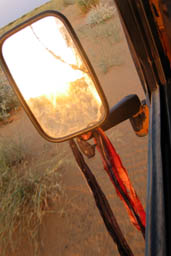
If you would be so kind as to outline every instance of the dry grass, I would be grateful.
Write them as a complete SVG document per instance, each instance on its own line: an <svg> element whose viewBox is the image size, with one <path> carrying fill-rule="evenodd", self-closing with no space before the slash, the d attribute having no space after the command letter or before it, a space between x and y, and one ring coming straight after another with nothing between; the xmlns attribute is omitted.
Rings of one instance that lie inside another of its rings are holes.
<svg viewBox="0 0 171 256"><path fill-rule="evenodd" d="M76 0L77 5L80 9L82 13L87 13L92 7L97 5L98 4L100 0Z"/></svg>
<svg viewBox="0 0 171 256"><path fill-rule="evenodd" d="M116 12L116 8L115 6L111 6L107 4L103 3L101 3L96 6L92 7L90 11L88 13L86 17L86 24L93 25L101 23L103 23L107 20L114 16Z"/></svg>
<svg viewBox="0 0 171 256"><path fill-rule="evenodd" d="M70 5L75 4L76 0L64 0L64 4L66 5Z"/></svg>
<svg viewBox="0 0 171 256"><path fill-rule="evenodd" d="M43 216L50 211L52 205L51 204L62 192L59 180L60 175L58 171L61 166L61 161L47 169L48 162L42 162L36 166L29 168L27 159L29 154L24 151L22 144L9 143L7 145L5 140L1 140L0 147L0 225L0 255L5 256L9 251L13 254L18 247L22 247L23 237L29 246L33 247L34 255L39 255L39 249L40 245L39 240L39 232Z"/></svg>

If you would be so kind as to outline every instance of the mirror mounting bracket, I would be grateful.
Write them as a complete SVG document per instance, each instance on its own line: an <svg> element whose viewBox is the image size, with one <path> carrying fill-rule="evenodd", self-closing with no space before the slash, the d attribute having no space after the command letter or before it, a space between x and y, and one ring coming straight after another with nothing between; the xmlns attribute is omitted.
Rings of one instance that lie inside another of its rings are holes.
<svg viewBox="0 0 171 256"><path fill-rule="evenodd" d="M103 130L107 130L132 117L138 113L140 109L141 105L141 104L140 100L136 94L132 94L125 97L110 109L108 117L105 122L101 125L101 127Z"/></svg>

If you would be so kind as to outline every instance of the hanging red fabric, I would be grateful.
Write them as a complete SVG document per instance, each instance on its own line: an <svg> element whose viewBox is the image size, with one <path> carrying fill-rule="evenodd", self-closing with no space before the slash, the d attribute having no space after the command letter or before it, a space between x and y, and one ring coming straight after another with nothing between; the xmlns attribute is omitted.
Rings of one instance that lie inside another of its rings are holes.
<svg viewBox="0 0 171 256"><path fill-rule="evenodd" d="M109 156L110 164L112 168L113 173L122 190L125 194L129 200L134 211L133 213L125 201L122 195L119 191L117 187L115 185L112 179L107 163L104 158L103 156L102 156L103 160L104 167L113 183L115 187L117 193L120 198L124 203L128 212L131 221L136 227L139 231L141 229L139 223L138 223L134 213L139 216L139 218L145 230L146 220L146 215L143 207L129 179L128 174L126 170L123 166L121 160L114 147L107 136L105 134L101 128L98 128L97 130L103 140L104 143L107 148ZM97 144L98 149L102 155L101 150Z"/></svg>

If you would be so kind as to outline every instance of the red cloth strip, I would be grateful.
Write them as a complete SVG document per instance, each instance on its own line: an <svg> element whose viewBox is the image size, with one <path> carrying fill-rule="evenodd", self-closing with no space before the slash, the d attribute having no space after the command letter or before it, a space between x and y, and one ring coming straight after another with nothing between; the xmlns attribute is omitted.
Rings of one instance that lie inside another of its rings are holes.
<svg viewBox="0 0 171 256"><path fill-rule="evenodd" d="M109 139L105 134L101 128L98 128L97 130L103 140L104 143L108 150L108 154L109 154L108 158L112 167L113 174L114 174L119 184L123 191L127 196L134 210L139 217L143 226L144 226L145 229L146 221L146 215L143 207L129 179L128 174L126 170L123 166L121 160L114 147L111 143ZM124 200L123 196L121 195L116 186L115 187L116 191L121 200L123 201L125 206L127 210L131 221L135 226L140 231L140 227L134 214L128 206ZM102 157L103 161L104 167L113 183L115 185L113 181L106 162L104 158ZM102 153L99 147L98 148L98 149L102 155Z"/></svg>

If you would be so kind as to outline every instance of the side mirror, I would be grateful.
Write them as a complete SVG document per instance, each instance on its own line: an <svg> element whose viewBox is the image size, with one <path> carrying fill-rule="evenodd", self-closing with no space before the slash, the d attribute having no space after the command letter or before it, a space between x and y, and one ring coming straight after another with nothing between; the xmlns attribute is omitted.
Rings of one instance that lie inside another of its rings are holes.
<svg viewBox="0 0 171 256"><path fill-rule="evenodd" d="M105 120L108 114L108 105L104 95L94 71L75 33L67 19L61 14L55 11L46 11L34 17L13 29L0 38L0 62L12 86L29 117L41 135L50 141L55 142L60 142L87 132L101 125Z"/></svg>

